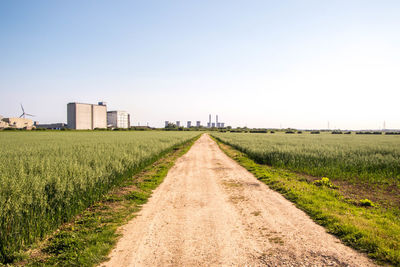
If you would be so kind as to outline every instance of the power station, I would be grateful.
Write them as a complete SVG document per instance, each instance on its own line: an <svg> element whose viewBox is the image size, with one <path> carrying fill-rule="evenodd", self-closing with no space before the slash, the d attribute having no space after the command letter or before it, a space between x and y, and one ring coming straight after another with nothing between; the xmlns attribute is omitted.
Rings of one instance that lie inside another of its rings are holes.
<svg viewBox="0 0 400 267"><path fill-rule="evenodd" d="M207 123L207 127L210 128L223 128L225 127L225 123L223 122L219 122L218 119L218 115L216 115L216 121L214 122L212 122L212 116L213 115L209 114L209 122Z"/></svg>
<svg viewBox="0 0 400 267"><path fill-rule="evenodd" d="M216 121L214 122L212 122L212 116L210 113L209 117L209 121L207 123L207 128L223 128L225 127L225 123L223 122L219 122L219 118L217 114L216 117ZM182 126L181 121L175 121L176 123L175 125L169 121L165 121L165 127L183 127L183 124ZM192 122L193 121L186 121L186 127L189 128L193 127ZM202 127L201 122L202 121L196 121L195 127L199 128Z"/></svg>

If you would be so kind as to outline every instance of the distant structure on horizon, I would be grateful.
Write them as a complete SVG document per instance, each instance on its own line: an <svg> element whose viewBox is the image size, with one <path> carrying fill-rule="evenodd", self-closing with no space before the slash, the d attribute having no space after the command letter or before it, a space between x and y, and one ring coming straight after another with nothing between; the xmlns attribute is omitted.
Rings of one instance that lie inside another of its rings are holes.
<svg viewBox="0 0 400 267"><path fill-rule="evenodd" d="M175 124L173 124L169 121L165 121L165 128L173 126L176 127L181 128L179 127L184 127L184 123L181 123L181 121L175 121ZM189 128L194 127L194 125L192 125L192 121L186 121L186 127ZM196 127L201 127L201 121L196 121Z"/></svg>
<svg viewBox="0 0 400 267"><path fill-rule="evenodd" d="M108 111L107 114L107 127L112 128L130 128L130 115L128 112L124 111Z"/></svg>
<svg viewBox="0 0 400 267"><path fill-rule="evenodd" d="M8 128L21 129L25 129L30 130L36 127L34 123L33 120L25 118L28 116L34 117L34 115L26 113L21 103L22 114L18 117L14 117L4 118L4 117L0 115L0 129Z"/></svg>
<svg viewBox="0 0 400 267"><path fill-rule="evenodd" d="M36 128L44 129L55 130L59 130L67 128L67 124L63 123L56 123L44 124L40 124L36 122L35 123Z"/></svg>
<svg viewBox="0 0 400 267"><path fill-rule="evenodd" d="M209 128L223 128L225 127L225 123L223 122L219 122L219 117L220 116L216 115L216 121L214 122L212 122L212 116L210 113L209 118L209 120L206 127ZM196 126L194 127L200 128L202 127L201 122L199 120L194 124L194 120L192 125L192 121L186 121L186 127L189 128ZM181 123L181 121L174 121L177 123L175 124L170 123L170 121L165 121L165 127L171 127L171 125L174 125L174 127L184 127L184 123Z"/></svg>
<svg viewBox="0 0 400 267"><path fill-rule="evenodd" d="M216 115L216 122L212 122L211 118L211 114L209 114L209 122L207 124L207 128L223 128L225 127L225 123L223 122L218 122L218 115Z"/></svg>
<svg viewBox="0 0 400 267"><path fill-rule="evenodd" d="M24 129L31 130L33 127L34 129L34 124L33 120L25 118L19 118L11 117L9 118L4 118L0 119L0 129L7 128Z"/></svg>
<svg viewBox="0 0 400 267"><path fill-rule="evenodd" d="M75 102L67 104L67 122L68 128L72 129L83 130L92 130L98 128L107 128L107 107L105 102L99 102L98 105L94 104L78 103Z"/></svg>

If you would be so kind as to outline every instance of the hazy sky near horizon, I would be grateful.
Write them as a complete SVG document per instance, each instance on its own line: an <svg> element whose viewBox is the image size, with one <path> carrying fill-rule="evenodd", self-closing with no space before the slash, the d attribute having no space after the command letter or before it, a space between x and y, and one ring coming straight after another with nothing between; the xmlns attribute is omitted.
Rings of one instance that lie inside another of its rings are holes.
<svg viewBox="0 0 400 267"><path fill-rule="evenodd" d="M66 122L66 103L71 102L95 103L99 101L107 101L109 110L125 110L131 113L133 124L163 126L165 120L175 121L200 120L205 124L209 114L219 114L220 120L231 126L266 127L326 128L329 120L331 128L352 129L381 128L385 120L387 128L400 128L400 1L345 0L341 1L233 1L107 1L103 0L83 1L23 1L5 0L0 2L0 114L4 116L20 116L20 103L41 123Z"/></svg>

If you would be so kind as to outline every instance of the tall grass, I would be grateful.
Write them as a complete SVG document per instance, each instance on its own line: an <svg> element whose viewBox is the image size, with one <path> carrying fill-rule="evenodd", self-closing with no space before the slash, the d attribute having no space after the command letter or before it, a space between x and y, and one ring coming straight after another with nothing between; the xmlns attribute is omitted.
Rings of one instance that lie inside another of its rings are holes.
<svg viewBox="0 0 400 267"><path fill-rule="evenodd" d="M190 139L199 134L195 132L0 132L0 262L5 263L12 260L13 254L25 245L29 244L42 237L101 197L104 193L127 177L155 160L172 147Z"/></svg>
<svg viewBox="0 0 400 267"><path fill-rule="evenodd" d="M257 163L286 168L291 170L316 176L326 176L337 179L342 179L356 182L399 184L400 178L400 136L383 136L339 135L323 134L317 135L305 134L301 135L269 134L258 135L242 133L243 134L229 133L213 133L214 136L231 145L250 156Z"/></svg>

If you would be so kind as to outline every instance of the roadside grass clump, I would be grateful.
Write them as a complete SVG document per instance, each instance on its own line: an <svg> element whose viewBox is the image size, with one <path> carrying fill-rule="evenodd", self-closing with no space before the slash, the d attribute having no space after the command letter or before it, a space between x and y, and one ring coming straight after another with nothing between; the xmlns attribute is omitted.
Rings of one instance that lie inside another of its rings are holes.
<svg viewBox="0 0 400 267"><path fill-rule="evenodd" d="M135 191L125 196L126 199L128 200L132 200L139 204L143 204L147 202L147 198L149 197L149 194L147 193Z"/></svg>
<svg viewBox="0 0 400 267"><path fill-rule="evenodd" d="M323 177L319 180L315 180L314 183L313 181L314 185L319 186L323 186L329 188L336 189L340 188L339 187L335 185L330 181L328 177Z"/></svg>
<svg viewBox="0 0 400 267"><path fill-rule="evenodd" d="M0 263L6 263L13 262L18 256L19 250L45 237L49 233L104 196L107 192L164 155L176 146L196 136L199 132L149 132L79 131L9 132L5 131L0 133L0 196Z"/></svg>
<svg viewBox="0 0 400 267"><path fill-rule="evenodd" d="M362 199L359 201L361 206L368 207L375 207L376 205L374 202L368 199Z"/></svg>

